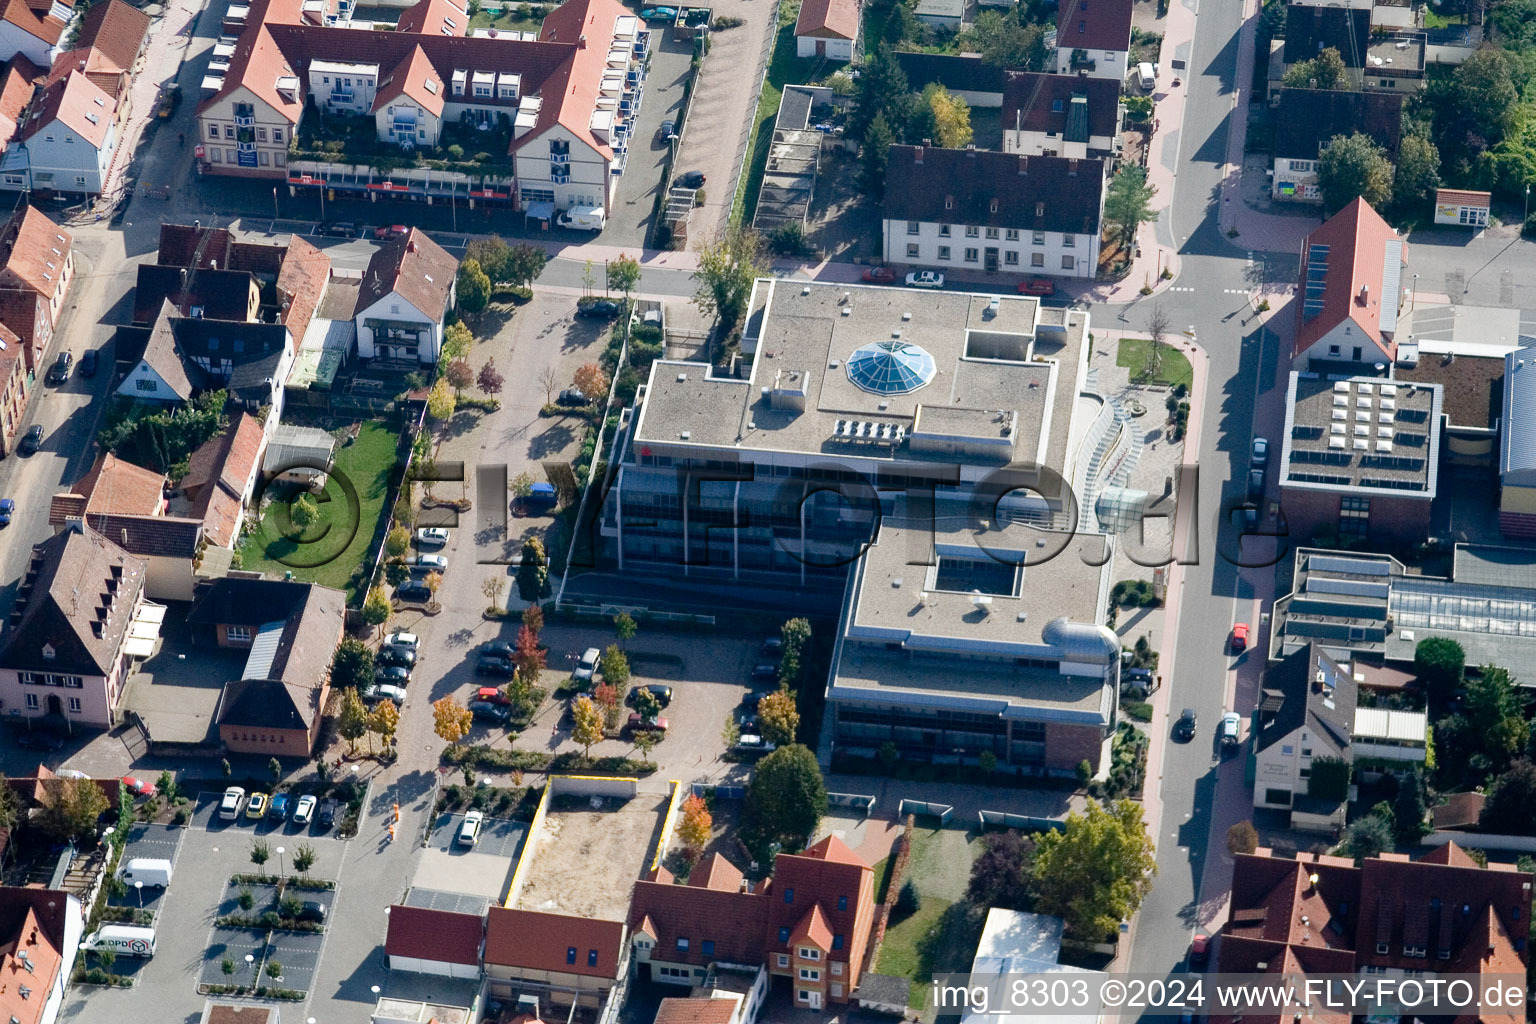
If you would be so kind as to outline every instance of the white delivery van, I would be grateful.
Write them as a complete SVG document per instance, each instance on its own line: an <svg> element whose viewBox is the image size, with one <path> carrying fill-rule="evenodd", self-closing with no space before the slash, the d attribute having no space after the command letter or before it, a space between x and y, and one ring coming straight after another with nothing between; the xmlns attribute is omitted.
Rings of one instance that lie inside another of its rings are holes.
<svg viewBox="0 0 1536 1024"><path fill-rule="evenodd" d="M117 954L148 958L154 955L156 947L156 933L154 928L114 924L109 924L101 927L84 940L83 947L89 950L107 949Z"/></svg>
<svg viewBox="0 0 1536 1024"><path fill-rule="evenodd" d="M604 213L602 209L593 207L574 207L557 215L557 223L562 227L578 230L601 231L604 225Z"/></svg>
<svg viewBox="0 0 1536 1024"><path fill-rule="evenodd" d="M1136 66L1137 83L1143 91L1150 91L1155 87L1156 77L1156 67L1150 62L1141 62Z"/></svg>
<svg viewBox="0 0 1536 1024"><path fill-rule="evenodd" d="M172 863L169 859L146 858L132 858L125 862L119 870L119 876L130 886L140 882L146 887L155 888L165 888L170 884L172 877Z"/></svg>

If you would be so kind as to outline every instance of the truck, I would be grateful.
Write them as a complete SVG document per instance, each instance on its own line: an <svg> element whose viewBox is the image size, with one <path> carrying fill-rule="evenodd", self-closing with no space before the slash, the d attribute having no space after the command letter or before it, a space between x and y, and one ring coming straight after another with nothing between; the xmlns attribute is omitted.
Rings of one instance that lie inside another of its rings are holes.
<svg viewBox="0 0 1536 1024"><path fill-rule="evenodd" d="M604 225L605 217L604 211L600 208L592 207L573 207L557 215L556 222L561 227L576 230L601 231Z"/></svg>
<svg viewBox="0 0 1536 1024"><path fill-rule="evenodd" d="M116 954L148 958L153 957L156 949L156 933L154 928L116 924L107 924L85 938L82 944L86 950L110 950Z"/></svg>

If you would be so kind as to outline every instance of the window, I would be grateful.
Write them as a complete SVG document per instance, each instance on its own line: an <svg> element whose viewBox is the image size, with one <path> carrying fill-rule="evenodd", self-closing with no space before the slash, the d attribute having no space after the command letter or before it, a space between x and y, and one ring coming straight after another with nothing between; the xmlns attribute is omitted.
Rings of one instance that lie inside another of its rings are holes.
<svg viewBox="0 0 1536 1024"><path fill-rule="evenodd" d="M964 251L964 261L971 263L975 263L979 261L979 249L972 247L967 247Z"/></svg>
<svg viewBox="0 0 1536 1024"><path fill-rule="evenodd" d="M150 378L141 378L136 381L136 390L143 392L148 392L152 393L157 391L158 382L154 379Z"/></svg>
<svg viewBox="0 0 1536 1024"><path fill-rule="evenodd" d="M283 129L279 128L272 128L272 141L275 143L282 143L284 140L283 133Z"/></svg>
<svg viewBox="0 0 1536 1024"><path fill-rule="evenodd" d="M1075 247L1075 238L1076 236L1070 233L1063 233L1062 240L1063 247L1067 248L1071 248Z"/></svg>
<svg viewBox="0 0 1536 1024"><path fill-rule="evenodd" d="M908 221L906 231L907 235L918 235L920 232L920 224L916 221Z"/></svg>
<svg viewBox="0 0 1536 1024"><path fill-rule="evenodd" d="M1303 780L1307 780L1310 776L1311 767L1304 767L1299 770L1299 777Z"/></svg>
<svg viewBox="0 0 1536 1024"><path fill-rule="evenodd" d="M1402 948L1404 957L1418 958L1422 958L1426 956L1426 948L1421 946L1406 945Z"/></svg>
<svg viewBox="0 0 1536 1024"><path fill-rule="evenodd" d="M566 963L573 966L576 962L576 958L577 952L576 947L568 947L566 957Z"/></svg>
<svg viewBox="0 0 1536 1024"><path fill-rule="evenodd" d="M1040 268L1044 268L1044 254L1036 252L1037 253L1031 253L1030 260L1031 267Z"/></svg>
<svg viewBox="0 0 1536 1024"><path fill-rule="evenodd" d="M1291 802L1291 793L1289 789L1273 788L1266 788L1265 793L1265 804L1277 804L1285 806L1290 806Z"/></svg>
<svg viewBox="0 0 1536 1024"><path fill-rule="evenodd" d="M837 900L837 907L840 912L845 912L848 907L848 897L845 895L840 895Z"/></svg>
<svg viewBox="0 0 1536 1024"><path fill-rule="evenodd" d="M1020 233L1018 229L1006 229L1005 234L1005 240L1010 241L1018 241L1020 237Z"/></svg>
<svg viewBox="0 0 1536 1024"><path fill-rule="evenodd" d="M676 941L676 947L678 951L686 951L689 949L690 941L688 937L678 937Z"/></svg>
<svg viewBox="0 0 1536 1024"><path fill-rule="evenodd" d="M1336 345L1330 345L1328 348L1328 355L1331 357L1338 357L1340 354L1340 346Z"/></svg>
<svg viewBox="0 0 1536 1024"><path fill-rule="evenodd" d="M798 1001L808 1003L811 998L811 993L807 990L798 990Z"/></svg>
<svg viewBox="0 0 1536 1024"><path fill-rule="evenodd" d="M1352 497L1346 496L1341 499L1339 530L1341 535L1362 537L1366 535L1368 528L1370 505L1370 499L1363 497Z"/></svg>
<svg viewBox="0 0 1536 1024"><path fill-rule="evenodd" d="M68 702L69 712L77 714L82 712L82 703L81 698L75 697L69 697Z"/></svg>
<svg viewBox="0 0 1536 1024"><path fill-rule="evenodd" d="M17 174L7 174L3 176L5 184L11 186L22 186L24 183L24 176Z"/></svg>
<svg viewBox="0 0 1536 1024"><path fill-rule="evenodd" d="M781 943L787 943L789 938L790 929L786 926L779 928L779 934L778 941Z"/></svg>
<svg viewBox="0 0 1536 1024"><path fill-rule="evenodd" d="M799 976L801 980L812 981L820 981L820 970L803 967L799 969Z"/></svg>
<svg viewBox="0 0 1536 1024"><path fill-rule="evenodd" d="M944 224L939 226L939 236L945 238L951 237L951 225Z"/></svg>
<svg viewBox="0 0 1536 1024"><path fill-rule="evenodd" d="M845 937L841 933L833 936L832 950L840 950L844 947Z"/></svg>
<svg viewBox="0 0 1536 1024"><path fill-rule="evenodd" d="M1377 943L1375 948L1378 955L1387 955L1389 952L1390 946L1386 943Z"/></svg>
<svg viewBox="0 0 1536 1024"><path fill-rule="evenodd" d="M1006 265L1015 266L1019 265L1019 255L1017 251L1007 250L1004 254L1004 261Z"/></svg>
<svg viewBox="0 0 1536 1024"><path fill-rule="evenodd" d="M227 163L236 164L238 161L237 150L226 148L225 153Z"/></svg>
<svg viewBox="0 0 1536 1024"><path fill-rule="evenodd" d="M1000 232L998 228L988 227L985 231L985 237L989 240L997 240L1000 236Z"/></svg>
<svg viewBox="0 0 1536 1024"><path fill-rule="evenodd" d="M222 150L217 147L209 147L206 151L209 157L210 163L222 163Z"/></svg>
<svg viewBox="0 0 1536 1024"><path fill-rule="evenodd" d="M1032 234L1032 244L1038 246L1045 244L1045 231L1034 231Z"/></svg>
<svg viewBox="0 0 1536 1024"><path fill-rule="evenodd" d="M231 625L226 627L226 639L230 642L249 642L252 637L252 632L250 627L241 625Z"/></svg>
<svg viewBox="0 0 1536 1024"><path fill-rule="evenodd" d="M843 973L843 962L835 961L830 963L831 973L835 976L841 976ZM840 935L837 939L841 939Z"/></svg>
<svg viewBox="0 0 1536 1024"><path fill-rule="evenodd" d="M1065 254L1061 256L1061 269L1066 270L1072 270L1075 266L1075 258L1069 254Z"/></svg>
<svg viewBox="0 0 1536 1024"><path fill-rule="evenodd" d="M908 243L906 247L906 254L908 259L915 259L919 258L920 246L916 243Z"/></svg>
<svg viewBox="0 0 1536 1024"><path fill-rule="evenodd" d="M259 159L259 163L262 167L268 165L269 161L269 154L267 151L263 150L258 152Z"/></svg>
<svg viewBox="0 0 1536 1024"><path fill-rule="evenodd" d="M834 998L839 998L843 996L844 989L842 983L833 983L831 986L831 996Z"/></svg>
<svg viewBox="0 0 1536 1024"><path fill-rule="evenodd" d="M777 954L777 966L781 968L787 968L789 964L789 958L787 954Z"/></svg>
<svg viewBox="0 0 1536 1024"><path fill-rule="evenodd" d="M256 130L257 141L262 142L267 141L267 128L263 127L258 127Z"/></svg>
<svg viewBox="0 0 1536 1024"><path fill-rule="evenodd" d="M209 126L209 138L214 139L219 139L219 126L211 124Z"/></svg>
<svg viewBox="0 0 1536 1024"><path fill-rule="evenodd" d="M588 967L596 967L598 963L598 951L595 949L590 949L588 953L587 963Z"/></svg>
<svg viewBox="0 0 1536 1024"><path fill-rule="evenodd" d="M811 947L799 947L798 954L801 959L816 961L821 959L821 950Z"/></svg>
<svg viewBox="0 0 1536 1024"><path fill-rule="evenodd" d="M794 888L786 888L784 894L784 902L787 904L792 904L794 899Z"/></svg>
<svg viewBox="0 0 1536 1024"><path fill-rule="evenodd" d="M235 139L235 130L233 125L227 124L224 127L224 135L225 139Z"/></svg>
<svg viewBox="0 0 1536 1024"><path fill-rule="evenodd" d="M974 238L979 237L979 228L975 226L966 226L965 231L965 236L968 238Z"/></svg>
<svg viewBox="0 0 1536 1024"><path fill-rule="evenodd" d="M39 699L37 694L33 693L26 693L26 705L28 709L39 709Z"/></svg>
<svg viewBox="0 0 1536 1024"><path fill-rule="evenodd" d="M46 143L54 143L55 139L54 135L50 134L46 134L44 138Z"/></svg>
<svg viewBox="0 0 1536 1024"><path fill-rule="evenodd" d="M285 166L286 160L286 154L280 151L273 153L273 165L280 167Z"/></svg>
<svg viewBox="0 0 1536 1024"><path fill-rule="evenodd" d="M714 940L704 940L701 944L701 951L704 956L713 956L715 951L715 944Z"/></svg>

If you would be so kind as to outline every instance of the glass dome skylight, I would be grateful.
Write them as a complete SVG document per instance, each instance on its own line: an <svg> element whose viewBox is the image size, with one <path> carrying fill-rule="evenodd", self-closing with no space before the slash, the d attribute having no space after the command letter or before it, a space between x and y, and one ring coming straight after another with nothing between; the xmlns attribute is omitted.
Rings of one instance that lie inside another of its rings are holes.
<svg viewBox="0 0 1536 1024"><path fill-rule="evenodd" d="M846 367L849 379L862 390L881 395L904 394L918 390L930 382L936 370L934 358L921 347L912 343L895 340L886 340L860 347L849 357Z"/></svg>

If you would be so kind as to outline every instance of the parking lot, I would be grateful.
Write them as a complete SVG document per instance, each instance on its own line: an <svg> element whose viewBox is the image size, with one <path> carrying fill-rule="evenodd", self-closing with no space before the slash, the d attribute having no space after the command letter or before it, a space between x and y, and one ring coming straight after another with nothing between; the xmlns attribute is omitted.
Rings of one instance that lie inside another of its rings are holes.
<svg viewBox="0 0 1536 1024"><path fill-rule="evenodd" d="M494 818L484 818L475 847L458 844L455 838L465 818L464 814L444 814L439 817L419 860L413 881L413 890L462 895L485 900L496 900L503 896L526 839L527 827L524 823Z"/></svg>
<svg viewBox="0 0 1536 1024"><path fill-rule="evenodd" d="M191 827L213 833L220 833L231 830L241 830L279 843L285 837L292 837L296 839L325 837L331 835L334 829L323 829L318 822L318 816L307 826L295 826L291 820L291 807L289 817L281 822L265 815L259 822L246 818L244 802L241 808L240 816L234 820L228 820L220 817L218 812L223 793L203 791L197 794L194 811L190 823Z"/></svg>

